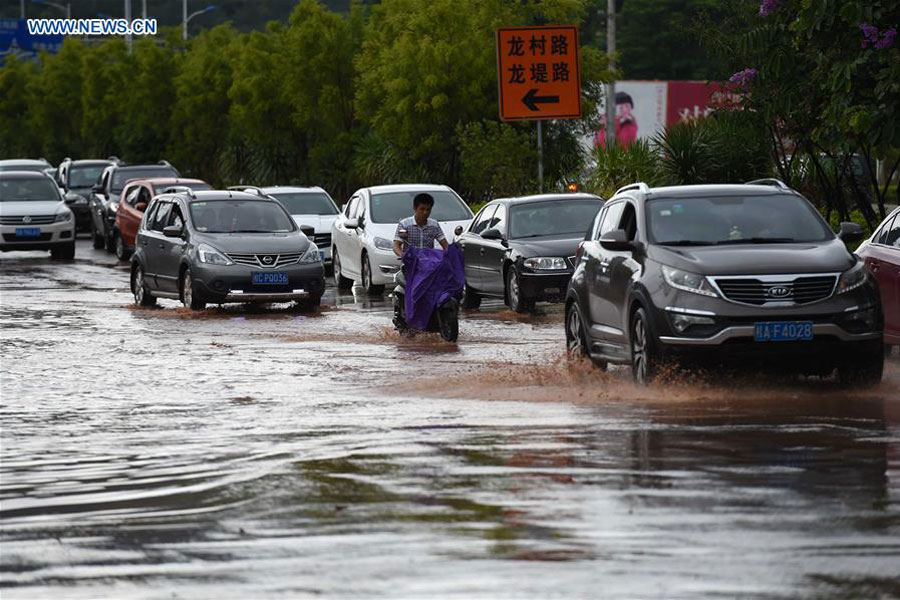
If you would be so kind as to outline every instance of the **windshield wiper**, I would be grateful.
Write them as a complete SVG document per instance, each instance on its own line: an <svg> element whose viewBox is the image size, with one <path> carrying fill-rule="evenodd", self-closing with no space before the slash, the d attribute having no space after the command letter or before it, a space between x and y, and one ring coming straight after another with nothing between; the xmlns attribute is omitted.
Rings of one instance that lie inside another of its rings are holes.
<svg viewBox="0 0 900 600"><path fill-rule="evenodd" d="M788 243L797 241L793 238L774 238L754 237L752 238L746 238L730 240L724 240L717 242L717 245L742 244L753 244L776 243Z"/></svg>
<svg viewBox="0 0 900 600"><path fill-rule="evenodd" d="M695 240L674 240L670 241L658 242L659 245L680 246L708 246L715 245L715 242Z"/></svg>

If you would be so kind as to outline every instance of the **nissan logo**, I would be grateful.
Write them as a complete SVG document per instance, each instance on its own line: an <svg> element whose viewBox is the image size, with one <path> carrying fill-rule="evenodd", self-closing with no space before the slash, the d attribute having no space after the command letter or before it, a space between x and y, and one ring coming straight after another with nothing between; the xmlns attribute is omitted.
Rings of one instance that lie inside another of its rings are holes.
<svg viewBox="0 0 900 600"><path fill-rule="evenodd" d="M33 219L29 216L25 216L22 218L22 222L25 223L30 223L32 220Z"/></svg>
<svg viewBox="0 0 900 600"><path fill-rule="evenodd" d="M791 289L785 286L774 286L769 288L766 292L767 296L774 298L785 298L791 295Z"/></svg>
<svg viewBox="0 0 900 600"><path fill-rule="evenodd" d="M268 256L262 256L261 258L261 262L266 265L270 265L274 262L275 258L272 256L266 255Z"/></svg>

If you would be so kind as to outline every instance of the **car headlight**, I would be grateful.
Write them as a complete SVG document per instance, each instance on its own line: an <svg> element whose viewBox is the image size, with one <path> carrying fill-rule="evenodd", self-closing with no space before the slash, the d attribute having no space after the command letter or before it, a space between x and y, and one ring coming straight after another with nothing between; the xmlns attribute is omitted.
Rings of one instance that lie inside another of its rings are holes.
<svg viewBox="0 0 900 600"><path fill-rule="evenodd" d="M662 265L662 270L665 281L670 286L676 289L711 297L717 297L717 294L704 276L684 271L668 266Z"/></svg>
<svg viewBox="0 0 900 600"><path fill-rule="evenodd" d="M69 210L64 212L58 213L56 214L54 222L67 222L72 220L72 214Z"/></svg>
<svg viewBox="0 0 900 600"><path fill-rule="evenodd" d="M393 249L393 242L394 241L379 237L374 237L374 244L377 249L383 250L387 250L389 251Z"/></svg>
<svg viewBox="0 0 900 600"><path fill-rule="evenodd" d="M222 253L207 244L200 244L197 250L199 259L202 263L225 266L234 264L233 261Z"/></svg>
<svg viewBox="0 0 900 600"><path fill-rule="evenodd" d="M532 257L524 260L524 266L532 269L549 270L559 270L566 269L567 267L564 257Z"/></svg>
<svg viewBox="0 0 900 600"><path fill-rule="evenodd" d="M855 266L842 274L838 282L836 294L841 294L857 288L865 284L868 279L868 272L863 262L858 262Z"/></svg>
<svg viewBox="0 0 900 600"><path fill-rule="evenodd" d="M118 202L110 202L108 205L108 209L109 213L114 215L116 213L118 206Z"/></svg>
<svg viewBox="0 0 900 600"><path fill-rule="evenodd" d="M318 248L314 243L310 242L307 251L301 256L300 263L310 264L319 262L321 260Z"/></svg>

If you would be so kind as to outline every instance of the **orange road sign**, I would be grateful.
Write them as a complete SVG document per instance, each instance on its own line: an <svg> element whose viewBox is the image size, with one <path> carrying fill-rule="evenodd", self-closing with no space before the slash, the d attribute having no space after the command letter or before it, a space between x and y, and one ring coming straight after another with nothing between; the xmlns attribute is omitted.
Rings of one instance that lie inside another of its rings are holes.
<svg viewBox="0 0 900 600"><path fill-rule="evenodd" d="M576 26L543 26L539 27L516 27L497 29L497 56L500 117L505 120L542 120L581 117L578 33Z"/></svg>

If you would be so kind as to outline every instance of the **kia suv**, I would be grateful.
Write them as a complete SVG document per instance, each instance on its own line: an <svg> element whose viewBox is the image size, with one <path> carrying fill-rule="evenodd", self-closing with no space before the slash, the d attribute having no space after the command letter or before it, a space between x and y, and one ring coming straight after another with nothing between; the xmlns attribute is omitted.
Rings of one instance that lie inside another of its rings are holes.
<svg viewBox="0 0 900 600"><path fill-rule="evenodd" d="M180 299L187 308L198 311L208 303L256 303L296 301L307 308L318 307L325 285L323 268L318 248L308 239L279 202L265 196L234 191L185 191L155 196L145 212L137 236L136 250L131 259L131 289L137 304L146 306L153 305L158 297Z"/></svg>
<svg viewBox="0 0 900 600"><path fill-rule="evenodd" d="M848 251L845 242L861 238L860 226L844 222L837 236L807 200L778 180L762 180L742 185L698 185L652 188L641 182L618 190L596 217L576 255L576 267L567 292L565 328L568 351L585 355L601 366L607 363L630 363L635 380L642 383L652 380L664 362L710 367L724 364L823 375L837 371L840 383L872 384L880 381L883 369L882 314L878 288L862 261Z"/></svg>
<svg viewBox="0 0 900 600"><path fill-rule="evenodd" d="M9 171L0 173L0 233L2 240L0 251L35 250L50 250L52 259L73 259L75 252L75 220L72 212L66 205L54 180L39 171Z"/></svg>

